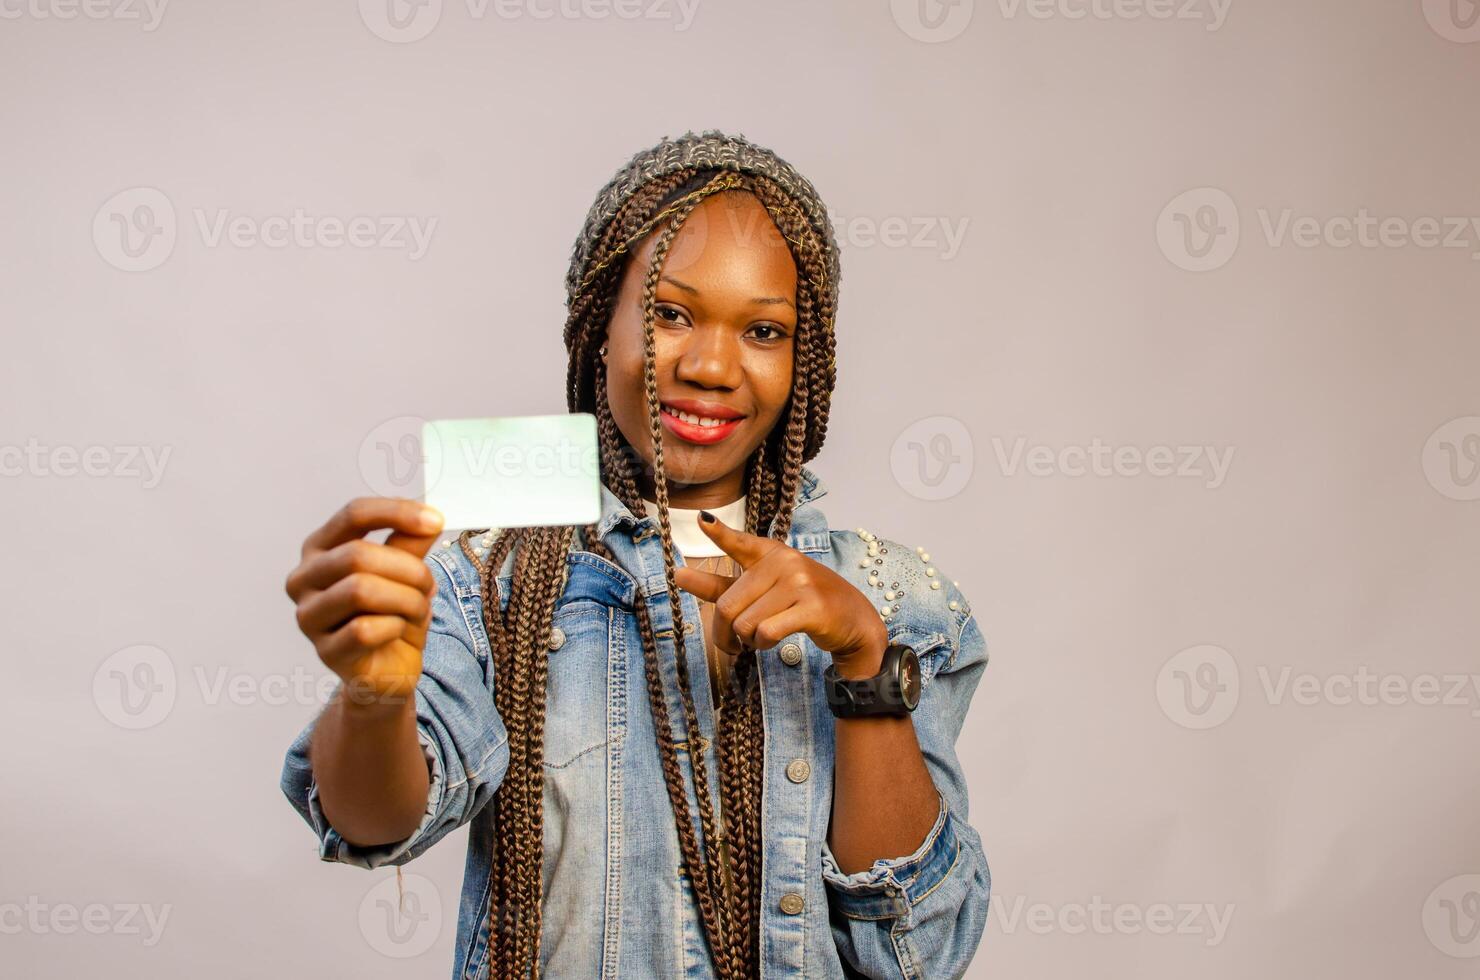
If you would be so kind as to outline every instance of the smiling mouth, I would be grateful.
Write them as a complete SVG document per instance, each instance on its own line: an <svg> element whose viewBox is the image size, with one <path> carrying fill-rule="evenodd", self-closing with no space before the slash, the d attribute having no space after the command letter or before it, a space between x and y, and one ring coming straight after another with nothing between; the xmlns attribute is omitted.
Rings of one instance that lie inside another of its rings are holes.
<svg viewBox="0 0 1480 980"><path fill-rule="evenodd" d="M744 416L727 419L705 417L673 408L665 404L661 404L660 419L665 428L687 442L704 445L716 443L726 438L737 429L744 420Z"/></svg>

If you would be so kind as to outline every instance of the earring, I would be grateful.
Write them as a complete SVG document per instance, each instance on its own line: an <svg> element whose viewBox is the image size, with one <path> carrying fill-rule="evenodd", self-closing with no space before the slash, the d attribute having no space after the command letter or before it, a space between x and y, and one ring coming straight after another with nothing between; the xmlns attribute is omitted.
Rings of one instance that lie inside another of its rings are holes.
<svg viewBox="0 0 1480 980"><path fill-rule="evenodd" d="M598 357L604 360L607 355L607 348L604 343L598 350Z"/></svg>

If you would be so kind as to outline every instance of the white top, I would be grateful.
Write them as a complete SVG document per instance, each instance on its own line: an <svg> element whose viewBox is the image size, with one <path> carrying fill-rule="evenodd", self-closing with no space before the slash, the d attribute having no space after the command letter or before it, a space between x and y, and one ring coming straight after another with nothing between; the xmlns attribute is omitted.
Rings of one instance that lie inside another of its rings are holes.
<svg viewBox="0 0 1480 980"><path fill-rule="evenodd" d="M716 546L701 528L699 519L700 509L677 508L669 506L670 526L674 548L687 559L719 556L724 554L723 550ZM727 526L744 531L747 499L744 495L735 501L720 507L706 508ZM656 518L658 509L655 501L644 498L644 506L648 515Z"/></svg>

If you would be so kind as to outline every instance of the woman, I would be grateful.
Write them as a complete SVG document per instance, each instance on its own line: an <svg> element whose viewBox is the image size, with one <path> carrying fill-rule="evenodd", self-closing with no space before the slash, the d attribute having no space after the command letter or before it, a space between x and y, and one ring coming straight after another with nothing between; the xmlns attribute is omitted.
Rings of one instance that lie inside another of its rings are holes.
<svg viewBox="0 0 1480 980"><path fill-rule="evenodd" d="M321 858L371 868L406 863L456 827L472 822L457 934L456 977L960 976L985 925L990 878L953 746L987 655L968 602L922 552L867 532L830 531L815 502L825 491L806 466L823 444L832 387L839 259L830 221L811 184L767 149L714 131L669 140L637 155L600 191L575 248L567 280L568 409L598 416L604 506L597 524L441 535L440 516L410 500L356 499L310 536L287 584L302 629L343 682L338 696L288 750L282 788L319 836ZM383 546L363 538L378 527L393 531Z"/></svg>

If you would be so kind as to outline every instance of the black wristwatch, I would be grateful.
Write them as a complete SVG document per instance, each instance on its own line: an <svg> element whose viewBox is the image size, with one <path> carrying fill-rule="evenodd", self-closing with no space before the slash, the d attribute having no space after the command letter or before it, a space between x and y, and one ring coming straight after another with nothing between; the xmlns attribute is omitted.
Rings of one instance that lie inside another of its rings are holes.
<svg viewBox="0 0 1480 980"><path fill-rule="evenodd" d="M914 650L905 644L890 643L883 656L880 670L874 677L851 681L840 676L834 665L828 665L823 674L830 709L836 717L843 718L883 715L905 715L914 710L918 703L921 691L921 678L918 658Z"/></svg>

